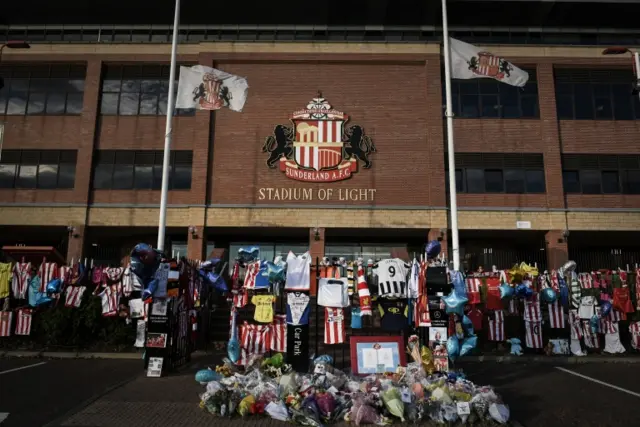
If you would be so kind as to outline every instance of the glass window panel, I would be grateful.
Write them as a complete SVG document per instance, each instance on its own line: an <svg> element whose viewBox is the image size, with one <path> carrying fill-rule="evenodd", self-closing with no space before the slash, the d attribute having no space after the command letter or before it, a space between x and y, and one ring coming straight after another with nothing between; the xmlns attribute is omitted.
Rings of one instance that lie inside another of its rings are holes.
<svg viewBox="0 0 640 427"><path fill-rule="evenodd" d="M602 194L601 179L601 175L600 171L596 170L581 170L580 173L580 178L582 193L585 194Z"/></svg>
<svg viewBox="0 0 640 427"><path fill-rule="evenodd" d="M172 184L172 189L179 190L191 189L192 169L191 165L177 164L174 166L174 170Z"/></svg>
<svg viewBox="0 0 640 427"><path fill-rule="evenodd" d="M524 170L520 169L508 169L504 171L505 181L505 189L506 193L513 194L521 194L525 192L525 175Z"/></svg>
<svg viewBox="0 0 640 427"><path fill-rule="evenodd" d="M456 191L460 192L464 192L464 188L463 171L460 169L456 169L455 173L456 185ZM448 173L447 175L447 180L448 178Z"/></svg>
<svg viewBox="0 0 640 427"><path fill-rule="evenodd" d="M537 83L529 81L524 87L518 89L523 93L523 94L535 96L537 99L538 95L538 88ZM531 72L530 75L531 77Z"/></svg>
<svg viewBox="0 0 640 427"><path fill-rule="evenodd" d="M1 115L5 114L6 110L7 103L7 99L6 92L3 92L1 89L0 91L0 115Z"/></svg>
<svg viewBox="0 0 640 427"><path fill-rule="evenodd" d="M140 92L140 81L136 79L123 79L121 88L122 92L135 93Z"/></svg>
<svg viewBox="0 0 640 427"><path fill-rule="evenodd" d="M135 177L134 188L139 189L151 189L153 184L153 166L135 165Z"/></svg>
<svg viewBox="0 0 640 427"><path fill-rule="evenodd" d="M29 94L29 100L27 110L27 114L40 114L44 113L46 98L46 93L33 93L33 92Z"/></svg>
<svg viewBox="0 0 640 427"><path fill-rule="evenodd" d="M160 93L159 95L158 108L158 114L161 115L166 115L167 111L168 97L168 93L164 92L166 93ZM182 110L176 110L179 112Z"/></svg>
<svg viewBox="0 0 640 427"><path fill-rule="evenodd" d="M593 119L594 115L593 100L591 86L588 84L575 84L574 88L575 108L575 119L581 120L582 119Z"/></svg>
<svg viewBox="0 0 640 427"><path fill-rule="evenodd" d="M50 92L47 97L46 104L46 114L64 114L65 110L66 97L66 93L62 93Z"/></svg>
<svg viewBox="0 0 640 427"><path fill-rule="evenodd" d="M37 176L37 165L20 165L19 169L17 182L16 187L17 188L33 189L36 188L37 182L36 176Z"/></svg>
<svg viewBox="0 0 640 427"><path fill-rule="evenodd" d="M158 95L154 94L142 94L140 100L140 110L139 115L157 115Z"/></svg>
<svg viewBox="0 0 640 427"><path fill-rule="evenodd" d="M614 118L617 120L631 120L634 118L633 105L632 99L638 100L638 96L631 96L630 93L629 85L625 84L613 84L611 88L612 92L614 113Z"/></svg>
<svg viewBox="0 0 640 427"><path fill-rule="evenodd" d="M624 173L625 180L624 178L624 192L627 194L640 194L640 171L636 170L629 170Z"/></svg>
<svg viewBox="0 0 640 427"><path fill-rule="evenodd" d="M504 191L504 185L503 174L502 170L486 170L484 175L485 179L485 187L487 192L494 193L500 193Z"/></svg>
<svg viewBox="0 0 640 427"><path fill-rule="evenodd" d="M573 105L573 95L556 95L556 102L558 119L571 120L574 118Z"/></svg>
<svg viewBox="0 0 640 427"><path fill-rule="evenodd" d="M119 92L121 87L121 80L120 78L116 78L114 79L104 79L103 82L102 91L105 92Z"/></svg>
<svg viewBox="0 0 640 427"><path fill-rule="evenodd" d="M65 92L69 89L68 86L68 79L64 78L52 78L48 80L48 85L46 91L61 92Z"/></svg>
<svg viewBox="0 0 640 427"><path fill-rule="evenodd" d="M37 187L43 189L53 189L57 187L58 165L50 164L40 164L38 167Z"/></svg>
<svg viewBox="0 0 640 427"><path fill-rule="evenodd" d="M18 166L14 164L0 164L0 188L14 188L16 171Z"/></svg>
<svg viewBox="0 0 640 427"><path fill-rule="evenodd" d="M94 172L94 180L93 184L94 188L99 189L110 189L112 185L113 164L107 163L100 163L96 165Z"/></svg>
<svg viewBox="0 0 640 427"><path fill-rule="evenodd" d="M484 170L480 169L466 169L466 189L468 193L484 193L485 191Z"/></svg>
<svg viewBox="0 0 640 427"><path fill-rule="evenodd" d="M486 79L488 80L482 80L478 82L479 93L483 95L497 95L499 92L499 82Z"/></svg>
<svg viewBox="0 0 640 427"><path fill-rule="evenodd" d="M612 107L611 98L610 86L606 84L597 84L593 86L595 110L595 115L596 119L613 119L613 111Z"/></svg>
<svg viewBox="0 0 640 427"><path fill-rule="evenodd" d="M66 106L66 110L67 114L81 114L83 109L83 93L68 93L67 96Z"/></svg>
<svg viewBox="0 0 640 427"><path fill-rule="evenodd" d="M500 108L497 95L481 95L482 112L481 117L500 117Z"/></svg>
<svg viewBox="0 0 640 427"><path fill-rule="evenodd" d="M84 91L85 81L84 79L72 79L68 80L68 90L72 92L82 92Z"/></svg>
<svg viewBox="0 0 640 427"><path fill-rule="evenodd" d="M160 93L163 89L163 87L160 80L142 80L141 83L141 92L144 93L154 93L152 94Z"/></svg>
<svg viewBox="0 0 640 427"><path fill-rule="evenodd" d="M171 257L179 259L181 257L186 257L187 255L187 246L188 248L187 242L171 242Z"/></svg>
<svg viewBox="0 0 640 427"><path fill-rule="evenodd" d="M501 116L505 118L517 118L521 117L519 100L518 88L504 84L504 88L501 87L500 92Z"/></svg>
<svg viewBox="0 0 640 427"><path fill-rule="evenodd" d="M460 100L461 105L460 112L460 116L464 118L475 118L479 117L479 99L478 95L461 95Z"/></svg>
<svg viewBox="0 0 640 427"><path fill-rule="evenodd" d="M525 175L526 181L526 189L527 193L543 193L546 191L544 171L542 170L527 170Z"/></svg>
<svg viewBox="0 0 640 427"><path fill-rule="evenodd" d="M119 94L115 93L103 93L101 98L101 114L108 115L113 115L117 114L118 110L119 98Z"/></svg>
<svg viewBox="0 0 640 427"><path fill-rule="evenodd" d="M567 193L580 193L581 190L580 185L579 175L578 171L563 171L563 181L564 191Z"/></svg>
<svg viewBox="0 0 640 427"><path fill-rule="evenodd" d="M120 95L119 110L119 115L138 115L139 99L139 93L123 93Z"/></svg>
<svg viewBox="0 0 640 427"><path fill-rule="evenodd" d="M113 168L113 176L112 189L131 189L133 186L133 164L116 164Z"/></svg>
<svg viewBox="0 0 640 427"><path fill-rule="evenodd" d="M49 80L48 78L31 78L30 81L29 91L34 92L45 92L49 90L50 89Z"/></svg>
<svg viewBox="0 0 640 427"><path fill-rule="evenodd" d="M61 163L58 168L58 188L63 189L70 189L74 188L75 181L76 163Z"/></svg>
<svg viewBox="0 0 640 427"><path fill-rule="evenodd" d="M24 115L26 111L27 101L27 92L23 93L11 93L11 94L8 100L6 112L7 115Z"/></svg>
<svg viewBox="0 0 640 427"><path fill-rule="evenodd" d="M29 89L29 79L27 78L13 78L8 80L6 84L7 88L10 88L11 93L12 92L27 92Z"/></svg>
<svg viewBox="0 0 640 427"><path fill-rule="evenodd" d="M539 115L539 111L538 96L522 95L520 99L521 109L523 118L537 118Z"/></svg>
<svg viewBox="0 0 640 427"><path fill-rule="evenodd" d="M281 256L285 259L290 251L297 255L301 255L309 250L308 244L300 243L286 243L282 244L276 244L274 250L274 256ZM312 264L316 263L312 260Z"/></svg>
<svg viewBox="0 0 640 427"><path fill-rule="evenodd" d="M603 193L608 194L613 194L620 193L620 189L619 176L618 171L602 171L602 187Z"/></svg>
<svg viewBox="0 0 640 427"><path fill-rule="evenodd" d="M161 189L162 181L162 165L154 165L153 168L153 181L152 188L155 189ZM171 165L170 167L170 176L171 174Z"/></svg>

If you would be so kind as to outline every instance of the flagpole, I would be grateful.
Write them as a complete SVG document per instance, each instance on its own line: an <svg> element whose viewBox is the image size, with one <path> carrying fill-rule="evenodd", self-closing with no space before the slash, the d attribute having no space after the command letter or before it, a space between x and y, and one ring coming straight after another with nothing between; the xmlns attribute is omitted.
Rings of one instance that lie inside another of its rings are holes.
<svg viewBox="0 0 640 427"><path fill-rule="evenodd" d="M451 63L450 44L448 28L447 5L446 0L442 0L443 35L444 43L445 81L446 109L445 114L446 118L449 180L450 212L450 218L452 245L453 263L453 269L458 272L460 268L459 238L458 221L457 196L455 165L455 153L454 144L453 121L451 84Z"/></svg>
<svg viewBox="0 0 640 427"><path fill-rule="evenodd" d="M175 0L175 6L171 53L171 57L167 107L164 150L161 195L158 232L157 245L158 250L163 251L165 242L166 220L170 165L170 160L172 136L172 121L175 104L175 95L174 90L175 84L176 62L179 27L180 5L180 0Z"/></svg>

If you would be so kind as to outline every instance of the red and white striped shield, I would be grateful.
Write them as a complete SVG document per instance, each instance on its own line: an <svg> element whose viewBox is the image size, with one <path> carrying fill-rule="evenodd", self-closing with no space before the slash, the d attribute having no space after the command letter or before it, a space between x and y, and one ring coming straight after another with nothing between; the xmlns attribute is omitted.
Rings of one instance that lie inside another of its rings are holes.
<svg viewBox="0 0 640 427"><path fill-rule="evenodd" d="M541 322L531 321L525 321L526 331L526 346L529 348L537 348L535 349L543 348L542 329Z"/></svg>
<svg viewBox="0 0 640 427"><path fill-rule="evenodd" d="M316 170L330 169L336 167L342 159L342 150L343 144L342 140L344 120L295 120L295 139L294 143L295 153L295 159L299 166Z"/></svg>

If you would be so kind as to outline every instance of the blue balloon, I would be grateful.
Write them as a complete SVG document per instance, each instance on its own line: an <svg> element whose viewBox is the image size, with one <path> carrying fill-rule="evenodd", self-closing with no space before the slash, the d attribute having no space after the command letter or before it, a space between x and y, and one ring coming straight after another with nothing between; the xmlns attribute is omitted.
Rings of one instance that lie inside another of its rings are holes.
<svg viewBox="0 0 640 427"><path fill-rule="evenodd" d="M516 296L520 298L530 298L533 294L533 290L529 287L524 284L520 284L516 286L515 291Z"/></svg>
<svg viewBox="0 0 640 427"><path fill-rule="evenodd" d="M62 282L60 279L54 279L49 282L46 287L46 292L49 293L59 293Z"/></svg>
<svg viewBox="0 0 640 427"><path fill-rule="evenodd" d="M597 315L593 315L590 319L589 323L590 325L591 331L594 335L595 334L599 332L599 325L600 319Z"/></svg>
<svg viewBox="0 0 640 427"><path fill-rule="evenodd" d="M541 291L541 297L543 301L551 304L555 302L557 299L557 295L555 291L551 288L546 288Z"/></svg>
<svg viewBox="0 0 640 427"><path fill-rule="evenodd" d="M462 273L459 271L453 271L451 274L451 278L453 285L454 290L457 295L461 297L467 297L467 292L465 282Z"/></svg>
<svg viewBox="0 0 640 427"><path fill-rule="evenodd" d="M439 241L437 240L432 240L427 243L426 248L427 257L428 259L432 259L437 257L441 251L441 245Z"/></svg>
<svg viewBox="0 0 640 427"><path fill-rule="evenodd" d="M250 262L254 261L258 259L260 255L260 248L257 246L250 247L241 247L238 251L238 255L241 260L245 262Z"/></svg>
<svg viewBox="0 0 640 427"><path fill-rule="evenodd" d="M459 355L460 349L459 342L458 338L456 336L452 336L450 337L449 337L446 344L449 359L450 358L453 362Z"/></svg>
<svg viewBox="0 0 640 427"><path fill-rule="evenodd" d="M313 362L315 364L313 365L322 363L326 364L333 365L334 361L334 359L329 355L325 355L327 354L316 357Z"/></svg>
<svg viewBox="0 0 640 427"><path fill-rule="evenodd" d="M562 306L567 307L569 304L569 290L565 280L563 276L558 276L559 288L560 288L559 297Z"/></svg>
<svg viewBox="0 0 640 427"><path fill-rule="evenodd" d="M449 314L454 313L463 316L464 314L464 305L468 302L468 298L459 296L452 290L450 294L442 299L444 301L446 308L445 312Z"/></svg>
<svg viewBox="0 0 640 427"><path fill-rule="evenodd" d="M462 321L462 326L465 333L469 336L473 336L474 334L474 330L472 321L465 315L464 314Z"/></svg>
<svg viewBox="0 0 640 427"><path fill-rule="evenodd" d="M240 358L241 353L239 340L233 339L228 342L227 349L227 353L229 358L233 363L237 363Z"/></svg>
<svg viewBox="0 0 640 427"><path fill-rule="evenodd" d="M500 291L501 299L506 299L511 298L514 296L515 292L514 288L508 284L504 283L500 286Z"/></svg>
<svg viewBox="0 0 640 427"><path fill-rule="evenodd" d="M197 372L195 376L195 381L201 383L207 383L213 381L218 381L223 378L220 374L210 369L202 369Z"/></svg>
<svg viewBox="0 0 640 427"><path fill-rule="evenodd" d="M158 285L158 281L156 279L152 279L154 280L151 280L143 291L142 294L142 299L145 300L153 296L155 293L157 289Z"/></svg>
<svg viewBox="0 0 640 427"><path fill-rule="evenodd" d="M472 336L464 339L462 343L460 351L460 355L461 357L466 355L472 352L472 351L477 345L477 336Z"/></svg>
<svg viewBox="0 0 640 427"><path fill-rule="evenodd" d="M607 301L602 301L601 305L601 309L600 312L602 317L605 317L609 315L612 309L612 305L611 302Z"/></svg>
<svg viewBox="0 0 640 427"><path fill-rule="evenodd" d="M271 284L278 283L285 283L285 267L282 265L277 265L272 262L267 262L267 267L268 279Z"/></svg>
<svg viewBox="0 0 640 427"><path fill-rule="evenodd" d="M35 306L38 306L47 304L53 301L53 298L49 297L45 293L39 292L36 296Z"/></svg>

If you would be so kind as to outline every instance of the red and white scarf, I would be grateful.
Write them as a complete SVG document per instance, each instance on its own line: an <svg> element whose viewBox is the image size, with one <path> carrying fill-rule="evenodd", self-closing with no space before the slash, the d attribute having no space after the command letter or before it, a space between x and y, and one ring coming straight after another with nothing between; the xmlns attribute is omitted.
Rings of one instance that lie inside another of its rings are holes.
<svg viewBox="0 0 640 427"><path fill-rule="evenodd" d="M555 301L554 303L548 304L550 324L550 327L554 329L565 329L564 311L562 306L559 301Z"/></svg>
<svg viewBox="0 0 640 427"><path fill-rule="evenodd" d="M72 307L77 308L81 306L82 298L86 290L86 286L69 286L66 288L65 301L65 307Z"/></svg>
<svg viewBox="0 0 640 427"><path fill-rule="evenodd" d="M32 310L28 308L21 308L16 311L16 320L15 335L24 336L29 336L31 331L32 319Z"/></svg>
<svg viewBox="0 0 640 427"><path fill-rule="evenodd" d="M359 264L357 272L357 287L359 299L360 303L361 315L372 315L371 298L369 289L367 284L363 267Z"/></svg>
<svg viewBox="0 0 640 427"><path fill-rule="evenodd" d="M16 263L13 271L12 280L12 291L15 299L25 299L27 292L28 284L31 278L31 263Z"/></svg>

